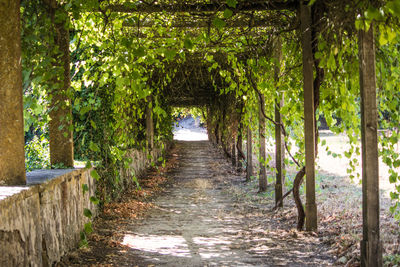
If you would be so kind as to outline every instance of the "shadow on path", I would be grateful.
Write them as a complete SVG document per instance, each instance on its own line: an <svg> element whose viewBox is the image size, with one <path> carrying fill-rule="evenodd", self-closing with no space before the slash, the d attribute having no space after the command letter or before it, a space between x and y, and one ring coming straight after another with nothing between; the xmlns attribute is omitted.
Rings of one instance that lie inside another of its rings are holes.
<svg viewBox="0 0 400 267"><path fill-rule="evenodd" d="M149 210L145 217L139 220L122 222L118 230L121 234L120 241L123 246L114 248L91 244L91 251L103 252L101 258L90 258L91 252L81 252L79 257L87 257L87 263L93 261L111 266L324 266L331 265L332 259L326 253L327 248L320 244L319 238L310 237L294 239L287 235L282 235L275 225L265 228L269 215L262 210L250 206L235 200L234 193L230 191L232 184L240 186L244 177L235 175L227 161L214 150L208 141L189 142L179 141L176 143L178 158L178 167L169 173L173 181L160 196L154 199L155 208ZM104 231L113 231L113 229L104 229Z"/></svg>

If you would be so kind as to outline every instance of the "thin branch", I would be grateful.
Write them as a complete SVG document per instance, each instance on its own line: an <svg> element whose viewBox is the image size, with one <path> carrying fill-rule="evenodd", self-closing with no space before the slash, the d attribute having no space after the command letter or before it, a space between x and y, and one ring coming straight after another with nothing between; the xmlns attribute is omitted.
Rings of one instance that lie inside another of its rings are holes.
<svg viewBox="0 0 400 267"><path fill-rule="evenodd" d="M278 208L279 208L281 204L282 204L284 199L288 196L289 196L292 191L293 193L293 186L289 191L285 193L281 199L277 202L275 206L272 210L273 211L274 211Z"/></svg>
<svg viewBox="0 0 400 267"><path fill-rule="evenodd" d="M261 95L263 94L258 90L257 85L254 80L252 76L251 69L248 73L248 78L253 88L257 93L261 102L261 106L265 104L262 99ZM286 137L288 137L288 136L283 124L279 123L278 123L268 116L265 113L263 109L261 109L263 116L270 121L276 126L280 126L282 130L282 134ZM301 167L300 163L296 160L290 151L288 147L288 146L286 139L284 143L285 147L285 148L289 156L295 164L299 167Z"/></svg>

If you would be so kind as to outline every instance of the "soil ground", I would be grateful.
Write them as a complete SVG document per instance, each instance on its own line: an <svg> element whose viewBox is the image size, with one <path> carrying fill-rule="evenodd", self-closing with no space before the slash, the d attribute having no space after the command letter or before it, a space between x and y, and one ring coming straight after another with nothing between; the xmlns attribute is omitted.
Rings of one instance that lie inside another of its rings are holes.
<svg viewBox="0 0 400 267"><path fill-rule="evenodd" d="M178 141L166 168L154 172L141 182L145 185L141 193L133 192L123 198L122 202L106 207L104 213L95 221L95 231L89 240L90 248L77 250L64 258L60 265L73 266L331 266L335 260L334 254L325 239L317 233L301 233L294 230L296 221L292 214L292 207L285 210L272 212L273 198L257 195L252 184L244 184L244 175L237 175L225 158L206 141ZM154 181L164 182L166 177L168 182L163 184L164 190L159 190L159 185L147 186L145 181ZM144 196L143 192L152 195L153 197Z"/></svg>

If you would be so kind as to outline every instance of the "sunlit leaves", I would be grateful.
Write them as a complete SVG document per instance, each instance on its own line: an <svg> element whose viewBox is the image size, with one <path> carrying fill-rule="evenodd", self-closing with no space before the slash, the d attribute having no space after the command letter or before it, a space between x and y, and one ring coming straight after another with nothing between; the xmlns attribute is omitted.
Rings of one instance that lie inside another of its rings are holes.
<svg viewBox="0 0 400 267"><path fill-rule="evenodd" d="M392 1L388 1L386 5L386 7L389 11L390 12L394 15L398 17L400 17L400 0L396 0Z"/></svg>
<svg viewBox="0 0 400 267"><path fill-rule="evenodd" d="M96 170L94 168L90 173L91 177L98 181L100 181L100 176Z"/></svg>
<svg viewBox="0 0 400 267"><path fill-rule="evenodd" d="M100 181L105 180L117 187L119 170L125 161L126 151L132 148L144 149L146 97L153 96L152 106L157 135L164 137L168 135L171 127L169 110L161 96L167 85L179 76L176 72L178 66L193 54L198 53L210 72L220 75L224 88L217 88L219 93L224 94L228 92L235 94L237 100L244 100L243 119L247 123L251 117L254 128L258 117L257 95L249 84L248 72L252 72L257 87L266 97L266 112L273 117L274 102L279 93L285 93L285 106L280 109L289 135L288 139L289 147L296 147L296 159L303 161L303 121L301 55L295 32L284 33L283 56L281 63L282 78L274 82L273 65L277 63L269 55L269 34L263 35L263 29L249 29L249 33L260 33L256 39L246 33L231 38L230 33L239 31L225 27L237 12L238 0L228 0L223 2L219 11L214 13L209 28L184 30L171 27L177 15L160 14L145 16L138 14L134 15L87 12L79 13L79 8L98 10L100 6L99 1L93 0L88 1L76 0L72 5L66 1L65 9L71 14L75 14L72 19L70 48L71 52L72 80L74 105L75 141L78 154L85 159L98 160L102 166L91 172L93 178ZM357 45L356 36L347 32L330 34L330 28L336 21L329 21L318 40L315 57L325 72L325 78L321 88L319 113L324 115L331 130L336 133L346 132L351 144L342 156L349 160L349 173L353 173L358 163L360 127ZM23 14L23 73L25 130L43 129L47 122L47 106L46 85L58 70L51 67L52 62L46 55L49 42L44 36L49 26L45 19L38 23L42 10ZM398 37L398 29L392 25L388 16L400 17L400 0L394 0L379 8L369 6L356 22L360 29L366 21L386 22L375 25L383 63L378 68L381 128L394 129L399 110L399 96ZM381 143L383 161L394 169L400 166L399 158L392 151L399 139L398 132L383 137ZM250 49L257 49L263 46L263 55L251 57ZM399 183L399 177L393 172L390 176L390 182ZM153 22L153 28L141 27L142 22ZM137 3L125 2L126 8L135 8ZM340 154L330 151L327 144L328 154L340 158ZM65 19L65 12L58 12L57 19ZM226 62L221 62L217 55L226 55ZM123 27L124 22L138 27ZM308 1L311 6L317 1ZM244 56L250 60L240 59Z"/></svg>
<svg viewBox="0 0 400 267"><path fill-rule="evenodd" d="M365 11L364 15L366 19L371 20L380 21L384 19L384 15L383 10L378 9L372 6L368 6L370 7Z"/></svg>

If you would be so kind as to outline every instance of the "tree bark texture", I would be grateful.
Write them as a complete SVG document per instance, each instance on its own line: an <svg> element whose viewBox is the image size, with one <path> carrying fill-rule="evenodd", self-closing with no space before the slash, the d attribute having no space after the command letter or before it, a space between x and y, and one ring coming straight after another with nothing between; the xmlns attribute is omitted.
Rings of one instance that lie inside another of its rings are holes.
<svg viewBox="0 0 400 267"><path fill-rule="evenodd" d="M373 24L368 31L360 30L359 35L359 65L361 105L362 155L362 180L363 202L362 206L363 214L363 239L361 243L361 260L362 266L369 267L378 267L382 266L382 249L380 239L379 212L380 208L379 199L379 175L378 144L377 137L378 119L376 93L375 53Z"/></svg>
<svg viewBox="0 0 400 267"><path fill-rule="evenodd" d="M23 112L22 80L21 54L20 9L19 1L7 0L0 3L0 99L1 103L0 108L0 185L26 185L24 147Z"/></svg>

